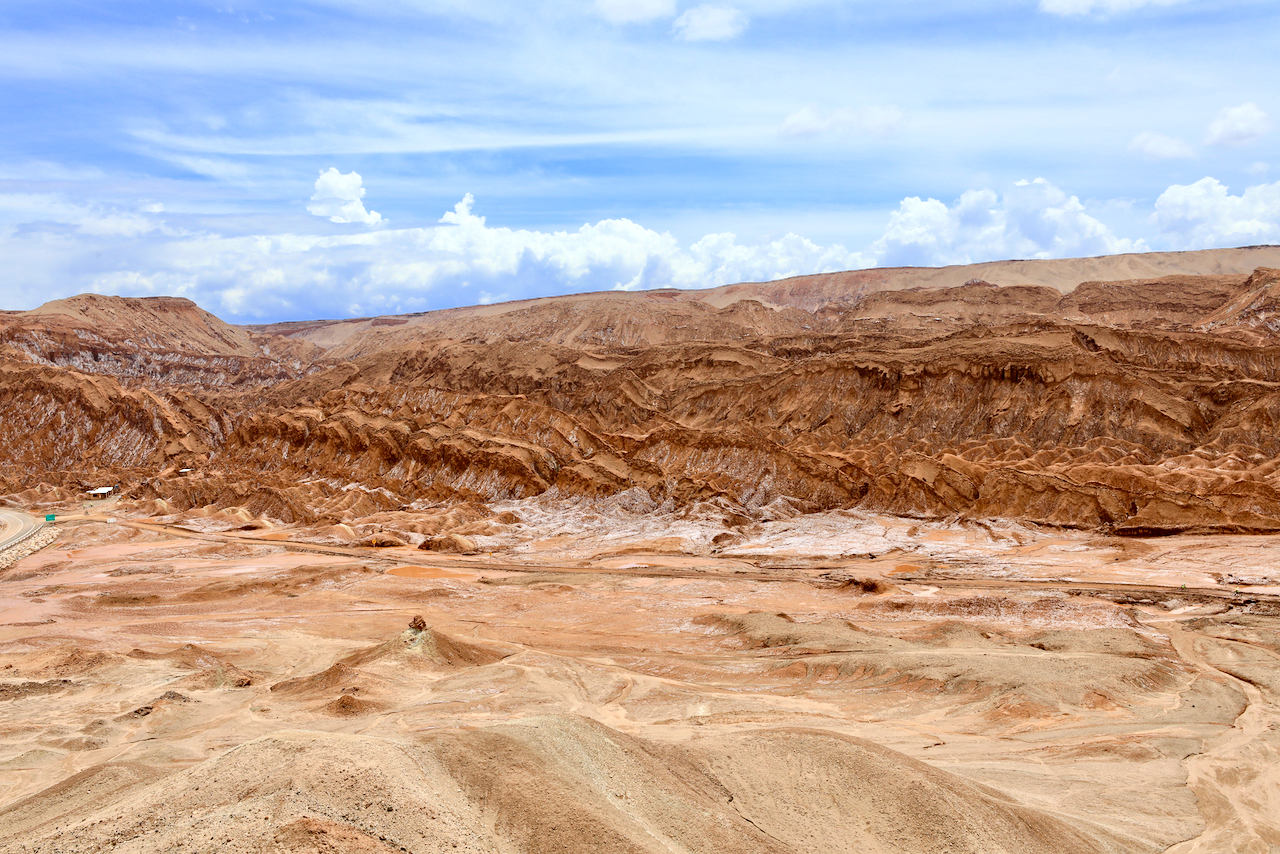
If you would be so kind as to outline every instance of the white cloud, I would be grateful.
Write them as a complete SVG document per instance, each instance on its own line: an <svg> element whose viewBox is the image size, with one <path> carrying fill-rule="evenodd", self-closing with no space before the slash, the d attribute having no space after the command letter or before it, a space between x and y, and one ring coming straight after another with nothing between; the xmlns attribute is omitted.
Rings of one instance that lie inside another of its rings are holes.
<svg viewBox="0 0 1280 854"><path fill-rule="evenodd" d="M488 227L484 218L471 213L474 201L470 193L440 220L455 227L435 230L421 245L443 254L441 270L452 276L499 282L512 278L550 279L553 290L607 288L629 290L658 287L702 287L751 280L768 280L806 273L839 270L864 265L867 259L840 246L821 247L794 234L764 244L741 245L731 233L707 235L684 251L671 234L655 232L625 218L583 225L575 232L544 232ZM510 293L514 281L504 287Z"/></svg>
<svg viewBox="0 0 1280 854"><path fill-rule="evenodd" d="M306 209L313 215L325 217L336 223L362 223L371 227L383 221L379 213L366 210L362 201L366 191L362 186L362 177L354 171L344 175L332 167L321 172L315 183L315 191Z"/></svg>
<svg viewBox="0 0 1280 854"><path fill-rule="evenodd" d="M689 254L706 277L718 283L765 281L806 274L853 269L870 266L874 259L862 253L850 252L838 243L824 247L793 233L767 243L752 245L739 245L733 233L706 235L690 247Z"/></svg>
<svg viewBox="0 0 1280 854"><path fill-rule="evenodd" d="M1047 258L1100 255L1145 250L1145 243L1118 238L1105 224L1086 213L1082 203L1042 178L1019 182L1002 197L990 189L966 191L951 207L936 199L906 198L892 215L884 235L870 248L879 266L947 265L1013 258Z"/></svg>
<svg viewBox="0 0 1280 854"><path fill-rule="evenodd" d="M1270 164L1262 161L1258 161L1253 163L1245 169L1246 173L1255 176L1264 176L1270 169Z"/></svg>
<svg viewBox="0 0 1280 854"><path fill-rule="evenodd" d="M742 241L732 233L711 233L689 244L625 218L605 219L562 232L490 226L469 193L430 227L370 229L338 234L249 232L235 237L208 232L204 220L188 215L69 203L50 195L0 194L0 266L13 272L5 284L9 307L27 307L45 299L86 291L132 295L181 294L233 320L399 313L473 303L597 290L667 287L693 288L874 266L957 264L1001 259L1087 256L1147 250L1144 241L1120 238L1078 199L1042 178L1018 183L1002 193L979 187L948 203L932 198L906 197L891 214L881 236L860 252L837 243L821 244L794 233L758 242ZM1193 248L1280 241L1280 183L1256 186L1235 197L1217 180L1206 178L1192 185L1168 187L1156 203L1150 225L1163 236L1162 246ZM328 198L359 197L360 176L327 171L320 182Z"/></svg>
<svg viewBox="0 0 1280 854"><path fill-rule="evenodd" d="M73 227L79 234L97 237L131 238L157 231L170 235L178 233L165 227L164 223L145 214L158 213L151 204L136 210L117 205L87 204L68 201L59 195L46 193L12 193L0 195L0 234L13 231L15 226L34 224L50 224Z"/></svg>
<svg viewBox="0 0 1280 854"><path fill-rule="evenodd" d="M595 0L595 7L598 13L611 23L620 24L649 22L661 18L674 16L676 9L675 0Z"/></svg>
<svg viewBox="0 0 1280 854"><path fill-rule="evenodd" d="M1039 7L1041 11L1064 16L1075 15L1102 14L1104 15L1130 11L1147 6L1166 6L1187 1L1185 0L1041 0Z"/></svg>
<svg viewBox="0 0 1280 854"><path fill-rule="evenodd" d="M950 206L934 199L907 198L891 215L883 236L864 251L851 251L839 243L823 245L793 233L761 242L742 242L732 233L710 233L689 245L627 219L607 219L560 232L489 226L469 193L431 227L365 230L346 234L259 233L231 236L177 229L169 221L182 216L69 205L51 197L0 196L0 266L22 272L7 288L35 301L87 290L130 295L179 293L233 319L334 316L409 312L460 304L596 290L666 287L692 288L873 266L947 264L1015 257L1055 257L1138 250L1144 245L1117 238L1075 199L1042 179L1013 186L1003 197L990 189L971 190ZM317 180L317 196L336 204L358 203L363 189L360 176L329 169Z"/></svg>
<svg viewBox="0 0 1280 854"><path fill-rule="evenodd" d="M1280 242L1280 182L1249 187L1239 196L1231 195L1227 187L1212 177L1206 177L1190 185L1171 185L1156 201L1153 221L1177 248L1197 249L1249 244Z"/></svg>
<svg viewBox="0 0 1280 854"><path fill-rule="evenodd" d="M721 41L736 38L745 30L749 22L748 16L737 8L713 5L700 5L687 10L674 21L673 28L678 37L687 41Z"/></svg>
<svg viewBox="0 0 1280 854"><path fill-rule="evenodd" d="M1241 145L1255 141L1265 135L1271 129L1271 123L1266 113L1253 103L1246 103L1236 107L1225 108L1209 125L1206 140L1209 144L1222 145Z"/></svg>
<svg viewBox="0 0 1280 854"><path fill-rule="evenodd" d="M452 305L595 290L709 286L866 266L874 259L836 245L821 246L794 234L762 243L740 243L732 233L709 234L686 248L672 234L648 229L628 219L607 219L569 231L542 231L493 227L473 211L474 199L468 194L433 227L373 230L336 235L286 233L225 236L210 233L164 232L153 225L151 233L75 233L55 222L44 228L0 229L0 266L23 270L22 279L7 282L8 300L19 298L28 304L85 290L128 295L181 294L230 319L336 316L406 312ZM9 206L19 221L28 202L0 195L0 214ZM47 205L39 205L41 222L61 218ZM80 212L66 208L62 214L79 218Z"/></svg>
<svg viewBox="0 0 1280 854"><path fill-rule="evenodd" d="M1188 143L1181 139L1151 132L1143 132L1134 137L1128 146L1129 151L1140 154L1150 159L1172 159L1191 158L1195 156L1195 152Z"/></svg>
<svg viewBox="0 0 1280 854"><path fill-rule="evenodd" d="M883 133L895 131L901 126L904 116L898 108L891 106L869 106L856 109L824 110L816 104L809 104L788 115L778 129L784 136L813 137L835 132L852 132Z"/></svg>
<svg viewBox="0 0 1280 854"><path fill-rule="evenodd" d="M0 180L41 181L101 181L106 175L99 167L75 167L43 160L28 159L24 161L10 161L0 162Z"/></svg>
<svg viewBox="0 0 1280 854"><path fill-rule="evenodd" d="M165 152L159 155L161 158L177 164L197 174L202 175L222 181L234 182L243 180L249 177L250 171L245 164L219 157L194 156L170 152Z"/></svg>

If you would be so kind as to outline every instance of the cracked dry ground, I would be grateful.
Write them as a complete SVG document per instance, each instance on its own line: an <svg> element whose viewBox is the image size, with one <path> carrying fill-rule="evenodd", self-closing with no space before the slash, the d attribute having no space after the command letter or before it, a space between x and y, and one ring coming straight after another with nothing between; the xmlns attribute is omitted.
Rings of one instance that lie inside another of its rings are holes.
<svg viewBox="0 0 1280 854"><path fill-rule="evenodd" d="M453 852L936 852L1269 852L1280 846L1277 599L1196 580L1175 555L1216 548L1205 562L1225 565L1232 550L1264 560L1271 538L1203 539L1115 570L1117 547L1104 538L1020 540L1014 550L939 526L902 535L900 556L919 543L962 540L943 557L904 565L899 557L790 560L784 569L729 559L544 560L538 566L391 549L320 555L238 537L194 539L133 527L125 521L67 526L57 544L0 574L0 850L8 852ZM1006 567L997 582L982 561Z"/></svg>

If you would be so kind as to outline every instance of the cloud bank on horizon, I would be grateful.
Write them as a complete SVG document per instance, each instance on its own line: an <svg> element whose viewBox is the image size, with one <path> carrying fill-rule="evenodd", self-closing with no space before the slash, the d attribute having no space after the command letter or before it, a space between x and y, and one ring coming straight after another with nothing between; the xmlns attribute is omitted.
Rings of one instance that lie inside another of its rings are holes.
<svg viewBox="0 0 1280 854"><path fill-rule="evenodd" d="M1280 242L1280 145L1272 117L1280 106L1280 59L1257 46L1255 34L1280 28L1280 10L1264 0L999 0L980 9L965 0L879 4L833 0L555 0L544 5L406 0L375 6L344 0L223 5L129 1L100 11L53 0L46 5L0 9L0 99L8 116L0 147L0 308L24 308L78 292L185 295L230 320L253 321L400 312L590 290L709 286L871 266L932 265Z"/></svg>
<svg viewBox="0 0 1280 854"><path fill-rule="evenodd" d="M431 227L380 228L381 216L363 208L361 176L330 169L316 181L318 199L307 206L312 215L366 226L357 232L325 235L287 233L229 236L189 229L160 209L129 211L69 206L52 197L0 198L0 211L40 215L63 228L27 231L25 247L16 233L0 245L9 267L41 257L47 268L26 273L42 282L80 281L72 290L125 295L184 295L226 317L251 320L273 317L359 316L607 289L694 288L876 266L934 266L1010 258L1057 258L1147 251L1146 241L1120 237L1086 210L1084 203L1042 178L1019 181L1002 194L990 189L966 191L950 205L934 198L906 197L890 215L884 233L865 249L852 251L840 244L820 245L793 232L766 242L745 243L729 232L707 234L689 245L627 219L609 219L559 232L493 227L474 212L475 200L469 193ZM1250 187L1238 196L1212 177L1187 185L1172 185L1160 195L1150 216L1167 246L1179 249L1280 242L1280 182ZM116 254L115 270L104 270L94 259L105 245Z"/></svg>

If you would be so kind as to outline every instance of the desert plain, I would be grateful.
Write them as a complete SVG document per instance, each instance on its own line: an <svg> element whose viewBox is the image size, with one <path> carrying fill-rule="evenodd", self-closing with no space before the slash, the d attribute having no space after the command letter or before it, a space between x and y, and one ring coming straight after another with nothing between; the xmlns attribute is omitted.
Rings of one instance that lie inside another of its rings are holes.
<svg viewBox="0 0 1280 854"><path fill-rule="evenodd" d="M587 295L406 316L233 328L183 299L84 296L0 317L0 768L0 852L1271 852L1280 850L1280 313L1280 248L1250 249L841 274L702 291Z"/></svg>

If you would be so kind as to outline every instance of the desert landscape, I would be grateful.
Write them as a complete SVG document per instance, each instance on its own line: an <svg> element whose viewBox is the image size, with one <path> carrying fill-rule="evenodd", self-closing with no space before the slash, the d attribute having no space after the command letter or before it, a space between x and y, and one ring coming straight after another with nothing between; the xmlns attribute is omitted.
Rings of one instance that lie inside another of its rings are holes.
<svg viewBox="0 0 1280 854"><path fill-rule="evenodd" d="M697 291L606 292L394 316L233 327L184 298L84 295L0 315L0 852L1153 852L1280 852L1280 246L1233 249L836 273Z"/></svg>

